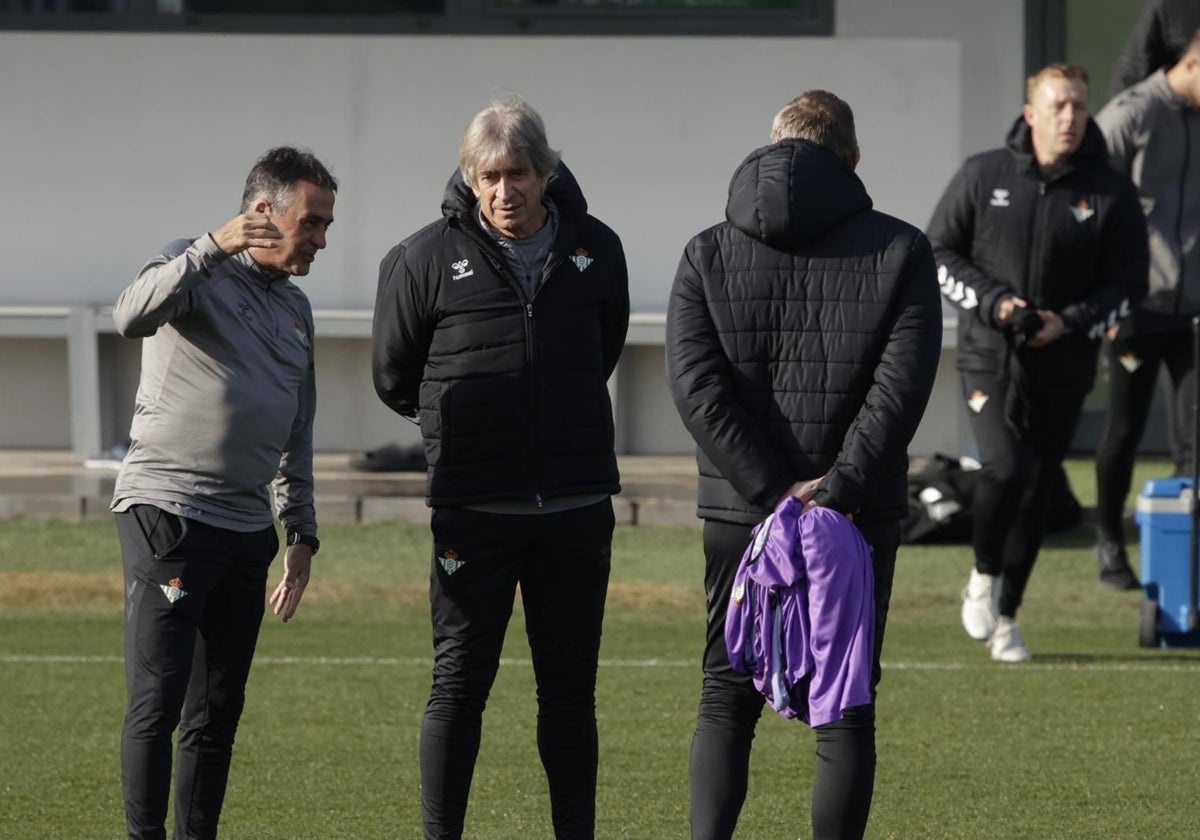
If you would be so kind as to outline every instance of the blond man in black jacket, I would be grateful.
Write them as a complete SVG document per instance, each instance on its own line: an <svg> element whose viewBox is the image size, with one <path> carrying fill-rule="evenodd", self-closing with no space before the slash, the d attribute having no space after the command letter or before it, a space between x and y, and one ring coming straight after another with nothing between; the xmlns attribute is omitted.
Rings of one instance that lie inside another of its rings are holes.
<svg viewBox="0 0 1200 840"><path fill-rule="evenodd" d="M871 199L854 171L860 155L850 106L827 91L810 91L785 106L775 118L770 144L751 153L732 176L725 221L698 234L687 244L671 291L667 328L667 370L676 407L697 444L708 616L703 685L691 757L691 837L706 840L732 837L746 793L751 742L764 702L747 675L730 668L723 630L735 572L754 526L790 495L853 517L874 552L875 630L872 687L880 680L879 662L902 518L906 510L907 447L918 426L934 382L941 343L941 313L930 245L919 229L872 209ZM816 728L818 758L812 812L814 838L861 838L868 820L875 773L875 711L873 703L844 710L842 719ZM780 834L795 830L790 815L781 815Z"/></svg>

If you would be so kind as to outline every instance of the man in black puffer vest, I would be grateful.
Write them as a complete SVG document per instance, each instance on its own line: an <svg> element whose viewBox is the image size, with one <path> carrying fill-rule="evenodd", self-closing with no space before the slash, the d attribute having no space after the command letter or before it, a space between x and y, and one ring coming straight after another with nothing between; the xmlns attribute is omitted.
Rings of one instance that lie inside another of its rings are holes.
<svg viewBox="0 0 1200 840"><path fill-rule="evenodd" d="M831 93L812 90L785 106L775 119L771 144L752 152L733 175L726 211L728 221L701 232L686 246L671 293L667 327L667 369L675 404L698 447L700 517L704 519L705 582L708 610L703 687L690 760L692 838L731 838L746 792L751 741L764 701L747 675L731 670L723 630L735 572L754 526L790 496L852 516L874 551L876 618L872 687L880 680L879 660L902 521L907 511L907 447L919 424L934 382L940 349L942 318L930 244L917 228L876 211L854 169L860 159L851 108ZM845 709L841 720L816 728L818 758L812 812L814 838L861 838L866 828L876 770L874 703ZM793 829L790 816L781 816L780 832Z"/></svg>
<svg viewBox="0 0 1200 840"><path fill-rule="evenodd" d="M590 215L578 184L548 144L542 118L519 98L489 106L474 118L461 139L460 168L449 181L442 204L443 217L394 247L382 261L373 331L373 374L380 399L404 417L419 416L428 467L427 501L432 507L433 554L430 595L434 635L433 687L422 723L420 749L424 837L461 838L484 708L497 668L516 589L520 585L537 689L537 741L549 785L555 838L589 840L594 834L598 746L594 697L614 520L611 497L619 488L607 380L618 362L628 324L628 280L622 245L613 231Z"/></svg>
<svg viewBox="0 0 1200 840"><path fill-rule="evenodd" d="M961 619L968 636L988 642L992 659L1015 664L1032 658L1014 621L1046 531L1051 487L1071 444L1087 393L1094 385L1100 337L1145 296L1148 262L1146 223L1132 182L1110 168L1103 135L1088 115L1088 77L1082 66L1051 64L1027 79L1026 105L1009 132L1006 147L971 156L950 181L929 225L943 294L958 310L958 365L965 402L983 468L973 501L974 566L963 594Z"/></svg>

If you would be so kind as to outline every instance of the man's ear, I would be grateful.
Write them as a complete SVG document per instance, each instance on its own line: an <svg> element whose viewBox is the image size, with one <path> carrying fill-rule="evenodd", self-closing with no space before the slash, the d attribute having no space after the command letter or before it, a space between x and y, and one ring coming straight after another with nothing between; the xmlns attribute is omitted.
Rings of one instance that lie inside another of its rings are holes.
<svg viewBox="0 0 1200 840"><path fill-rule="evenodd" d="M1032 109L1029 104L1025 104L1022 108L1022 114L1024 121L1028 124L1032 125Z"/></svg>
<svg viewBox="0 0 1200 840"><path fill-rule="evenodd" d="M264 198L259 198L253 205L251 209L253 212L263 214L269 214L272 208L270 202Z"/></svg>

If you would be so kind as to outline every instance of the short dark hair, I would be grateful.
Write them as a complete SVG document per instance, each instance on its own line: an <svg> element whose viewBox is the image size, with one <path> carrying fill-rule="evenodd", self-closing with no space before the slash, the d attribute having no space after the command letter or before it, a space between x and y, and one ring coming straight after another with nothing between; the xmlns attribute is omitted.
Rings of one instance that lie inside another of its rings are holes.
<svg viewBox="0 0 1200 840"><path fill-rule="evenodd" d="M278 210L284 210L289 202L291 192L300 181L307 181L322 189L337 192L338 183L328 170L312 153L288 146L271 148L257 160L247 177L243 194L241 212L246 212L259 198L265 198Z"/></svg>
<svg viewBox="0 0 1200 840"><path fill-rule="evenodd" d="M832 93L822 90L810 90L789 102L774 118L771 135L771 143L786 139L803 139L817 144L832 152L847 165L853 167L857 161L858 151L853 112L849 105Z"/></svg>

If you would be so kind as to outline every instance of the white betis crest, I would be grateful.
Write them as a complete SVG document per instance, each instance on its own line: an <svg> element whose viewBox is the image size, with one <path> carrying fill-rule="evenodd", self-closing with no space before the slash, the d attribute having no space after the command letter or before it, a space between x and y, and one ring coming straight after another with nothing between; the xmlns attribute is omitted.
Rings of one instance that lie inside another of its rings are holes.
<svg viewBox="0 0 1200 840"><path fill-rule="evenodd" d="M975 390L970 396L967 401L968 406L976 414L980 413L990 398L983 391Z"/></svg>
<svg viewBox="0 0 1200 840"><path fill-rule="evenodd" d="M452 575L466 563L459 559L457 552L448 549L445 553L437 558L438 561L448 575Z"/></svg>
<svg viewBox="0 0 1200 840"><path fill-rule="evenodd" d="M1124 354L1119 357L1119 362L1126 371L1132 374L1138 370L1143 364L1142 360L1138 357L1132 354Z"/></svg>
<svg viewBox="0 0 1200 840"><path fill-rule="evenodd" d="M573 256L572 254L569 258L581 273L589 267L595 260L590 258L587 251L582 248L578 248Z"/></svg>
<svg viewBox="0 0 1200 840"><path fill-rule="evenodd" d="M189 593L182 589L183 584L181 578L173 578L166 584L160 584L160 588L169 601L173 604L177 602Z"/></svg>

